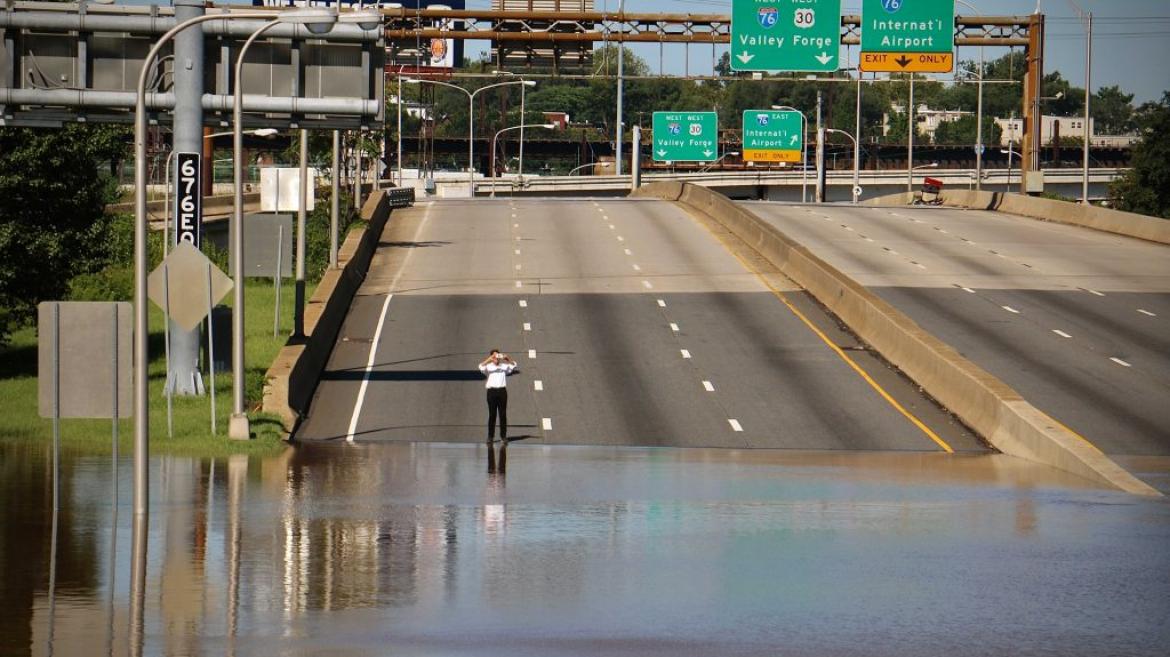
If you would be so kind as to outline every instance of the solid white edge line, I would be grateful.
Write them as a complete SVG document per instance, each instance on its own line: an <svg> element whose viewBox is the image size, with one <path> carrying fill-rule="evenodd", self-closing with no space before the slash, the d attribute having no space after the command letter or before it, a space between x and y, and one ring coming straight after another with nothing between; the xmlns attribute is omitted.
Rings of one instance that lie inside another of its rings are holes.
<svg viewBox="0 0 1170 657"><path fill-rule="evenodd" d="M552 422L551 418L546 417L542 419L542 426L543 430L548 431L552 430Z"/></svg>
<svg viewBox="0 0 1170 657"><path fill-rule="evenodd" d="M360 415L376 356L376 352L388 310L393 294L388 294L382 308L373 340L371 345L367 363L358 393L346 436L346 443L353 443Z"/></svg>
<svg viewBox="0 0 1170 657"><path fill-rule="evenodd" d="M713 384L709 381L702 381L702 383L706 391L710 392L714 392L714 388Z"/></svg>
<svg viewBox="0 0 1170 657"><path fill-rule="evenodd" d="M1132 366L1131 364L1121 359L1115 357L1111 357L1110 360L1117 364L1127 368Z"/></svg>
<svg viewBox="0 0 1170 657"><path fill-rule="evenodd" d="M732 418L728 420L728 421L733 431L737 432L741 432L744 430L738 420Z"/></svg>

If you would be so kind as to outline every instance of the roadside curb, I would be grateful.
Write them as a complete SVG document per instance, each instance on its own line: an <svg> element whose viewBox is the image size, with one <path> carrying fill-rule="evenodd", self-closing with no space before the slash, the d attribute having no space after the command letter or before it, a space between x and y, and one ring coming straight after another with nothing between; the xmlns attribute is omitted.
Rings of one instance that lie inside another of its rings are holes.
<svg viewBox="0 0 1170 657"><path fill-rule="evenodd" d="M280 416L286 438L291 434L299 418L307 411L320 376L326 365L353 298L364 280L374 253L391 213L389 199L384 191L376 190L368 197L361 210L361 218L368 222L368 227L351 231L339 249L338 268L326 270L311 299L306 303L304 319L306 338L295 342L291 339L282 348L266 373L262 410Z"/></svg>
<svg viewBox="0 0 1170 657"><path fill-rule="evenodd" d="M675 182L658 182L645 185L631 195L657 197L708 215L752 247L833 312L861 338L1001 452L1044 464L1135 494L1161 496L1158 491L1138 479L1078 435L1027 402L1019 393L963 356L888 303L761 218L723 196L698 186Z"/></svg>
<svg viewBox="0 0 1170 657"><path fill-rule="evenodd" d="M947 190L940 195L943 206L993 211L1057 223L1079 226L1162 244L1170 244L1170 220L1070 202L1009 193L966 190ZM871 199L862 204L869 206L903 206L911 204L914 194L904 192Z"/></svg>

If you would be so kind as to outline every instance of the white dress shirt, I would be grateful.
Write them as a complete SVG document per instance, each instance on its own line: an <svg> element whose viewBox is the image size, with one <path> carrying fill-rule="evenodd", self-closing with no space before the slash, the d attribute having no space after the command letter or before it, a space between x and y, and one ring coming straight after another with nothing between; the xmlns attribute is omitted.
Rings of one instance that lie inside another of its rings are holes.
<svg viewBox="0 0 1170 657"><path fill-rule="evenodd" d="M480 371L487 376L485 387L489 389L494 388L502 388L506 387L506 376L512 372L516 367L516 363L502 362L498 364L490 362L479 366Z"/></svg>

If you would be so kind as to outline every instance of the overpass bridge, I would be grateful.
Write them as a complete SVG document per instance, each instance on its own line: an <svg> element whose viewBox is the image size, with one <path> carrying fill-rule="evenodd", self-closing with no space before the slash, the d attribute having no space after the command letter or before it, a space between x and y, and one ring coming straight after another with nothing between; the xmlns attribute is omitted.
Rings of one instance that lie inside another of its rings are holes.
<svg viewBox="0 0 1170 657"><path fill-rule="evenodd" d="M761 170L757 171L730 171L643 173L643 183L671 180L704 186L736 200L763 200L801 202L802 196L813 201L816 171L799 171ZM476 195L556 197L561 196L599 196L622 197L630 192L631 176L538 176L487 178L476 177ZM907 174L904 170L860 171L861 201L907 191ZM1044 174L1046 192L1075 199L1080 197L1082 177L1081 170L1063 169L1045 169ZM942 180L948 188L973 189L976 174L974 169L942 169L925 168L914 171L915 190L919 188L926 176ZM435 177L431 195L441 198L467 196L468 180L466 173L448 172ZM826 201L850 201L853 182L853 171L834 170L826 173ZM985 169L982 187L987 191L1014 192L1019 186L1019 171ZM1126 169L1114 168L1090 169L1090 198L1100 202L1108 197L1108 184L1123 174ZM424 180L406 177L402 184L417 187L420 196L427 192Z"/></svg>
<svg viewBox="0 0 1170 657"><path fill-rule="evenodd" d="M509 437L540 444L856 450L984 452L992 448L884 360L772 263L711 218L665 200L645 199L520 196L429 200L393 214L364 283L349 310L312 402L294 437L303 441L484 441L483 379L475 367L492 347L513 355L521 369L509 381ZM1161 244L995 213L938 208L895 209L748 201L741 206L776 226L880 296L1106 453L1142 472L1144 460L1170 457L1170 408L1164 402L1170 389L1170 252Z"/></svg>

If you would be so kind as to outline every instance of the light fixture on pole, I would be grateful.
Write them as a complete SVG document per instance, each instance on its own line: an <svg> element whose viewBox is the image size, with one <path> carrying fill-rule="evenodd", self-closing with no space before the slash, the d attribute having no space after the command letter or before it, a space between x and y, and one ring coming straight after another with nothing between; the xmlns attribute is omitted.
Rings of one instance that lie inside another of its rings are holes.
<svg viewBox="0 0 1170 657"><path fill-rule="evenodd" d="M807 177L807 117L802 111L790 106L784 105L772 105L771 109L775 110L796 112L801 115L802 125L802 148L801 155L802 177L802 203L806 203Z"/></svg>
<svg viewBox="0 0 1170 657"><path fill-rule="evenodd" d="M853 187L851 191L852 202L855 206L858 202L861 190L859 183L859 160L855 154L853 172ZM847 132L842 130L827 128L824 132L844 135L852 141L855 148L855 153L858 151L858 141L854 136Z"/></svg>
<svg viewBox="0 0 1170 657"><path fill-rule="evenodd" d="M1092 12L1086 12L1073 0L1069 0L1080 19L1084 22L1086 30L1086 51L1085 88L1083 132L1082 192L1081 203L1087 205L1089 201L1089 171L1091 128L1091 101L1092 37L1093 16Z"/></svg>
<svg viewBox="0 0 1170 657"><path fill-rule="evenodd" d="M161 49L178 33L192 26L214 20L251 19L272 19L273 12L252 11L223 14L205 14L193 17L178 24L161 36L148 52L142 63L136 88L135 124L135 213L134 236L134 333L136 337L134 349L134 442L135 446L133 507L136 515L145 515L148 504L147 471L149 451L148 378L149 356L148 350L147 267L147 227L146 200L147 177L146 148L146 82Z"/></svg>
<svg viewBox="0 0 1170 657"><path fill-rule="evenodd" d="M409 84L432 84L457 90L467 95L469 102L469 142L468 146L469 156L469 197L474 197L475 193L474 139L474 97L481 92L493 88L512 85L522 85L528 87L536 86L536 82L531 80L522 80L496 83L484 86L474 91L470 91L454 84L434 80L414 78L401 78L402 82Z"/></svg>
<svg viewBox="0 0 1170 657"><path fill-rule="evenodd" d="M521 124L516 126L506 127L496 132L491 143L491 169L494 174L495 167L495 161L496 143L499 135L505 132L513 130L519 130L523 128L540 128L554 130L558 128L558 124L552 123L546 124ZM494 199L495 193L495 185L493 181L491 195Z"/></svg>
<svg viewBox="0 0 1170 657"><path fill-rule="evenodd" d="M976 156L976 178L975 187L977 191L981 189L982 169L983 154L985 150L982 137L983 123L983 89L985 73L984 46L979 47L979 67L977 101L977 122L975 152ZM975 7L965 0L956 0L956 2L968 8L979 16L983 16Z"/></svg>

